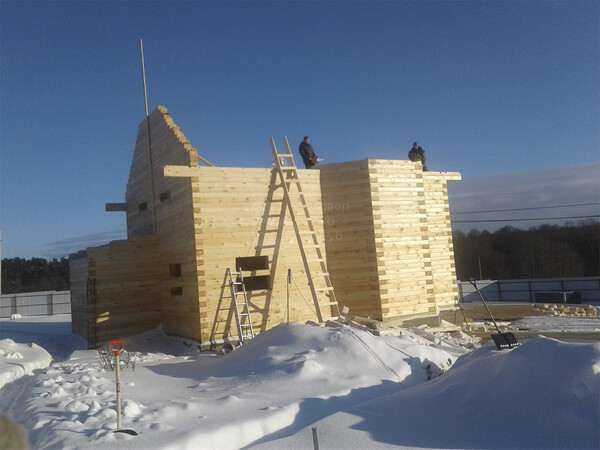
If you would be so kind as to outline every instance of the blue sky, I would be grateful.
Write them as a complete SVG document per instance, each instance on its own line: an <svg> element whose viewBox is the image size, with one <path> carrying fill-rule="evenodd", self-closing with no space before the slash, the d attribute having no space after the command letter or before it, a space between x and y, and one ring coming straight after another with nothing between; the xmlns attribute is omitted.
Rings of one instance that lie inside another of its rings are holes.
<svg viewBox="0 0 600 450"><path fill-rule="evenodd" d="M138 125L145 118L138 39L143 39L150 110L164 104L199 154L217 166L267 167L272 162L268 139L288 137L295 148L304 134L310 136L317 154L332 163L367 158L404 159L414 139L427 150L430 169L463 173L457 198L469 198L468 186L475 190L466 208L486 208L500 198L502 207L528 204L529 187L539 190L538 178L558 173L571 180L584 172L592 174L583 190L574 189L573 199L553 194L568 192L556 181L544 189L546 205L581 204L581 191L588 192L585 202L600 202L600 186L592 176L600 173L600 32L600 3L596 1L402 2L270 2L21 2L1 1L0 6L0 164L2 257L52 257L125 236L125 214L104 212L105 202L123 202ZM497 190L474 200L485 181L493 180ZM516 183L524 183L519 196L509 194Z"/></svg>

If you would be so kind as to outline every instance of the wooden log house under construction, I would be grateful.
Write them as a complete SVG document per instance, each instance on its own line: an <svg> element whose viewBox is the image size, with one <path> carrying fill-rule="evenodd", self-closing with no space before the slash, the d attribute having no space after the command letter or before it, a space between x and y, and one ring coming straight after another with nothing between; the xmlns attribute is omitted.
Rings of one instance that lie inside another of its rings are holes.
<svg viewBox="0 0 600 450"><path fill-rule="evenodd" d="M198 155L164 107L158 107L139 127L124 203L108 203L106 209L127 214L127 240L87 249L70 256L73 331L87 339L90 345L143 332L161 325L166 333L199 341L206 348L239 339L228 269L235 273L244 260L246 281L259 280L255 287L246 294L254 333L266 330L286 321L323 321L338 316L340 308L348 306L352 314L380 320L439 315L441 311L453 308L458 298L446 181L460 179L460 173L422 171L422 164L403 160L365 160L323 165L311 170L295 168L287 140L280 144L270 141L276 164L270 169L213 166ZM263 262L263 266L247 266L247 262Z"/></svg>

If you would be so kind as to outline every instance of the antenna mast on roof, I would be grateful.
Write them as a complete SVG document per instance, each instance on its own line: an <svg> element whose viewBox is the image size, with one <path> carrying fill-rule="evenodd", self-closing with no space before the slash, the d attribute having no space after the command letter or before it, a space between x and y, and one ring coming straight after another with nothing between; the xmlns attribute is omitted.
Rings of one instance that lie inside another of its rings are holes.
<svg viewBox="0 0 600 450"><path fill-rule="evenodd" d="M142 68L143 87L144 91L145 111L146 116L148 116L148 110L147 91L146 87L145 66L144 61L143 46L142 39L140 39L141 64Z"/></svg>
<svg viewBox="0 0 600 450"><path fill-rule="evenodd" d="M146 121L147 125L148 147L148 155L150 178L150 191L152 208L153 220L153 235L156 234L156 218L155 207L154 188L153 165L151 146L150 119L148 111L147 91L146 87L145 66L144 62L143 45L141 37L140 40L140 46L141 60L142 72L144 95L145 107Z"/></svg>

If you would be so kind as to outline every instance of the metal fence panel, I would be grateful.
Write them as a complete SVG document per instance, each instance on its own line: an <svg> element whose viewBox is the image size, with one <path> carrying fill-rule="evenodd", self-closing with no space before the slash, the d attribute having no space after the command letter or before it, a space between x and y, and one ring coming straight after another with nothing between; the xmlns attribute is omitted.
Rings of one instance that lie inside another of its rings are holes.
<svg viewBox="0 0 600 450"><path fill-rule="evenodd" d="M70 291L45 291L41 292L37 292L10 294L0 295L0 318L8 318L13 314L21 314L22 316L43 315L63 314L71 312L71 295Z"/></svg>
<svg viewBox="0 0 600 450"><path fill-rule="evenodd" d="M533 303L547 300L559 302L563 301L595 305L600 305L600 277L586 277L582 278L529 279L525 280L477 280L476 284L486 301L519 302L526 302ZM476 302L480 300L473 286L467 281L458 281L459 298L461 302Z"/></svg>

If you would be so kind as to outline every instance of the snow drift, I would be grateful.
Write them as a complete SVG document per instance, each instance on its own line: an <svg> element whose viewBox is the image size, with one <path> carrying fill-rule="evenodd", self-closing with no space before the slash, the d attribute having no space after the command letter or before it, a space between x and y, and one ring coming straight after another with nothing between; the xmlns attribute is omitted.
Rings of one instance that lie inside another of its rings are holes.
<svg viewBox="0 0 600 450"><path fill-rule="evenodd" d="M134 370L122 369L123 426L135 429L139 436L112 433L116 426L114 372L103 370L96 351L77 351L33 375L3 386L0 398L0 407L27 428L32 448L305 448L312 448L312 427L316 427L321 448L427 447L432 448L588 448L599 447L600 343L559 341L542 337L527 340L522 347L497 352L492 343L459 358L414 336L377 336L349 327L331 328L299 323L283 324L261 334L231 354L202 353L188 341L164 336L160 329L126 340L126 348L142 351Z"/></svg>
<svg viewBox="0 0 600 450"><path fill-rule="evenodd" d="M32 375L34 370L49 367L52 358L50 354L43 348L34 343L26 344L19 344L10 339L2 339L0 342L0 388L10 382L27 375Z"/></svg>

